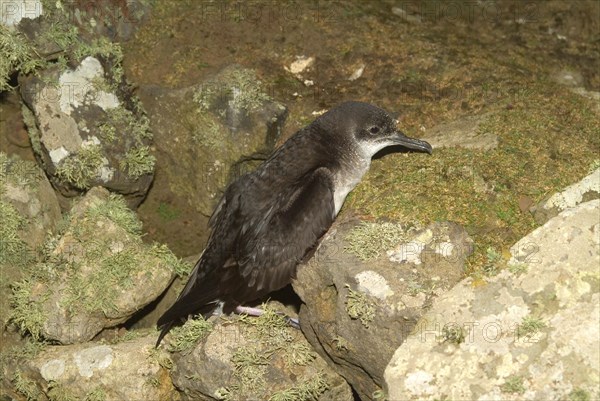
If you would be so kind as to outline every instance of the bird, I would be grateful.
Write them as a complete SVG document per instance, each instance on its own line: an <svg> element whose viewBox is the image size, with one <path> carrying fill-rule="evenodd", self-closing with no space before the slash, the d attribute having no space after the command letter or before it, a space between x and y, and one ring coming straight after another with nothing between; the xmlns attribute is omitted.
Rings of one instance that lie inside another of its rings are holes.
<svg viewBox="0 0 600 401"><path fill-rule="evenodd" d="M157 327L161 330L156 344L157 348L173 325L193 315L211 316L215 311L230 312L289 284L295 276L298 265L314 248L333 223L349 192L353 190L370 167L372 157L383 148L396 145L431 154L432 146L425 141L408 137L397 128L397 121L383 109L369 103L348 101L330 109L293 135L277 149L255 170L239 177L227 187L209 220L210 234L207 244L176 301L157 321Z"/></svg>

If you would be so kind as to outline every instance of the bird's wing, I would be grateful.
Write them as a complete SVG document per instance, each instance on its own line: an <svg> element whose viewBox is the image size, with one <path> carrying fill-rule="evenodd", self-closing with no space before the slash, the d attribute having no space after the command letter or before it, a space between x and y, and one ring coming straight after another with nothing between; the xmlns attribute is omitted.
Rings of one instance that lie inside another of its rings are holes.
<svg viewBox="0 0 600 401"><path fill-rule="evenodd" d="M295 188L289 191L283 190L279 197L254 218L246 220L240 230L235 256L241 278L245 285L241 290L240 297L243 298L243 293L266 293L280 288L288 284L295 274L296 266L310 249L315 246L318 240L327 230L335 218L333 194L333 181L331 171L323 166L305 175Z"/></svg>

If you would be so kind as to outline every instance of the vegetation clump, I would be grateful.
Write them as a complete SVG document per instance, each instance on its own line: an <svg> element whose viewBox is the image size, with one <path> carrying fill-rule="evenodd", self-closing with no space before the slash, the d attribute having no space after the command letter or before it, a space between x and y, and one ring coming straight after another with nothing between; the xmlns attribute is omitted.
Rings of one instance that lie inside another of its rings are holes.
<svg viewBox="0 0 600 401"><path fill-rule="evenodd" d="M505 382L501 387L501 391L506 393L521 394L525 393L524 379L519 376L514 375L507 378Z"/></svg>
<svg viewBox="0 0 600 401"><path fill-rule="evenodd" d="M345 304L346 304L346 310L349 316L353 319L358 319L365 328L368 328L370 323L374 320L375 314L375 308L372 302L368 298L366 294L362 292L352 290L348 284L346 286L348 293Z"/></svg>
<svg viewBox="0 0 600 401"><path fill-rule="evenodd" d="M191 350L199 340L205 337L212 329L212 324L208 322L201 316L198 316L192 319L188 319L182 326L173 328L171 331L171 338L167 348L171 352L185 352Z"/></svg>
<svg viewBox="0 0 600 401"><path fill-rule="evenodd" d="M381 253L397 245L407 238L407 230L399 224L387 222L378 223L368 222L362 222L355 227L347 234L346 239L347 244L345 250L354 254L360 259L364 261L374 259L380 256Z"/></svg>

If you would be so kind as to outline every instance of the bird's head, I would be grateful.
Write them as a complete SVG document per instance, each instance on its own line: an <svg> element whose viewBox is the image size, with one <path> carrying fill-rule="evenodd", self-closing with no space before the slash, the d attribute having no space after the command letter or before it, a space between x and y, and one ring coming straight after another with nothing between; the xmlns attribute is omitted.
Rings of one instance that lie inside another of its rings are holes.
<svg viewBox="0 0 600 401"><path fill-rule="evenodd" d="M384 110L371 104L360 102L345 102L331 109L320 118L322 124L335 131L338 137L342 137L354 143L365 157L370 158L382 149L390 146L399 145L412 150L426 152L431 154L432 148L428 142L408 137L396 128L396 121Z"/></svg>

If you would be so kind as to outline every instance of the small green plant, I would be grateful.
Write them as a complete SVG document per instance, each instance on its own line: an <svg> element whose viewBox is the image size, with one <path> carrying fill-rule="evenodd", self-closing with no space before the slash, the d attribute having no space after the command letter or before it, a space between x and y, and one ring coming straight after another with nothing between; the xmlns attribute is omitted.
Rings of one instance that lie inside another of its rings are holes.
<svg viewBox="0 0 600 401"><path fill-rule="evenodd" d="M199 340L206 336L212 329L212 325L201 316L192 319L188 319L183 326L175 328L171 330L171 338L167 348L171 352L183 352L191 350Z"/></svg>
<svg viewBox="0 0 600 401"><path fill-rule="evenodd" d="M352 253L360 259L364 261L374 259L380 256L381 253L397 245L407 237L407 231L399 224L386 222L380 223L362 222L347 234L346 239L347 244L344 249L348 252Z"/></svg>
<svg viewBox="0 0 600 401"><path fill-rule="evenodd" d="M441 338L442 342L447 342L452 343L457 345L463 343L465 339L465 333L463 328L458 325L454 324L449 324L444 326L442 330L442 334Z"/></svg>
<svg viewBox="0 0 600 401"><path fill-rule="evenodd" d="M318 373L315 377L301 382L292 387L286 389L275 393L267 400L271 401L306 401L319 399L320 396L328 390L330 386L325 377L322 373Z"/></svg>
<svg viewBox="0 0 600 401"><path fill-rule="evenodd" d="M160 244L156 243L151 246L150 253L153 255L161 259L162 259L163 263L171 268L176 275L183 278L189 275L193 266L191 263L186 262L181 259L176 257L170 249L164 244Z"/></svg>
<svg viewBox="0 0 600 401"><path fill-rule="evenodd" d="M264 377L266 370L266 366L269 365L269 355L256 349L251 349L247 347L240 347L232 356L231 361L234 366L234 374L240 381L243 388L253 390L263 387L265 382Z"/></svg>
<svg viewBox="0 0 600 401"><path fill-rule="evenodd" d="M526 316L518 327L517 330L517 337L521 337L528 336L532 335L538 332L542 329L546 327L546 324L540 318L532 316Z"/></svg>
<svg viewBox="0 0 600 401"><path fill-rule="evenodd" d="M10 75L13 71L20 71L25 74L30 73L46 64L45 60L40 57L31 43L22 33L16 31L12 31L0 23L0 52L3 56L0 59L0 92L8 90L12 87L9 85Z"/></svg>
<svg viewBox="0 0 600 401"><path fill-rule="evenodd" d="M130 178L137 179L143 175L153 173L156 158L150 154L150 148L147 146L142 146L140 147L132 148L127 151L123 159L121 160L120 165L121 169L125 170Z"/></svg>
<svg viewBox="0 0 600 401"><path fill-rule="evenodd" d="M373 392L372 397L375 401L387 401L387 395L384 390L383 390L380 389Z"/></svg>
<svg viewBox="0 0 600 401"><path fill-rule="evenodd" d="M12 380L13 383L17 392L24 396L28 401L36 401L40 399L41 393L37 387L34 381L23 377L21 371L17 370L14 374Z"/></svg>
<svg viewBox="0 0 600 401"><path fill-rule="evenodd" d="M502 260L502 256L496 249L492 247L488 247L486 251L487 262L482 269L488 276L495 276L499 271L499 265Z"/></svg>
<svg viewBox="0 0 600 401"><path fill-rule="evenodd" d="M507 378L505 382L501 387L501 391L506 393L521 394L525 393L524 380L522 377L514 375Z"/></svg>
<svg viewBox="0 0 600 401"><path fill-rule="evenodd" d="M316 356L312 350L306 343L300 342L291 342L286 348L285 352L283 355L285 363L289 367L296 365L297 366L306 366L316 358Z"/></svg>
<svg viewBox="0 0 600 401"><path fill-rule="evenodd" d="M103 388L101 387L96 387L85 395L85 397L83 401L106 401L106 393L105 393Z"/></svg>
<svg viewBox="0 0 600 401"><path fill-rule="evenodd" d="M589 393L585 390L580 388L577 388L572 391L569 395L569 401L590 401L591 397Z"/></svg>
<svg viewBox="0 0 600 401"><path fill-rule="evenodd" d="M375 315L375 306L368 300L367 295L361 292L352 290L349 285L345 285L349 292L346 299L346 310L349 316L353 319L358 319L366 329L370 324L373 320Z"/></svg>
<svg viewBox="0 0 600 401"><path fill-rule="evenodd" d="M509 266L509 271L514 274L517 275L527 272L528 266L527 264L523 263L516 263Z"/></svg>
<svg viewBox="0 0 600 401"><path fill-rule="evenodd" d="M71 391L62 384L58 382L54 381L50 381L48 385L48 389L47 394L50 401L77 401L77 398L73 395Z"/></svg>
<svg viewBox="0 0 600 401"><path fill-rule="evenodd" d="M176 219L180 216L180 211L174 208L168 204L160 201L157 211L158 214L164 222L169 222Z"/></svg>
<svg viewBox="0 0 600 401"><path fill-rule="evenodd" d="M347 351L349 345L347 340L341 336L337 335L333 340L335 347L338 351Z"/></svg>
<svg viewBox="0 0 600 401"><path fill-rule="evenodd" d="M173 367L173 362L167 353L163 352L161 349L155 348L150 348L148 351L148 358L156 363L160 366L170 371Z"/></svg>
<svg viewBox="0 0 600 401"><path fill-rule="evenodd" d="M35 283L31 278L24 278L23 280L16 282L11 285L12 295L11 302L12 310L9 319L10 323L16 325L21 333L29 333L35 341L41 340L43 326L47 318L44 313L40 303L50 294L43 294L41 300L33 294L33 290Z"/></svg>
<svg viewBox="0 0 600 401"><path fill-rule="evenodd" d="M88 189L91 187L93 180L99 177L99 170L104 163L105 159L102 153L101 145L91 144L90 145L82 146L77 153L71 154L60 161L56 169L56 175L64 182L69 183L79 189Z"/></svg>

